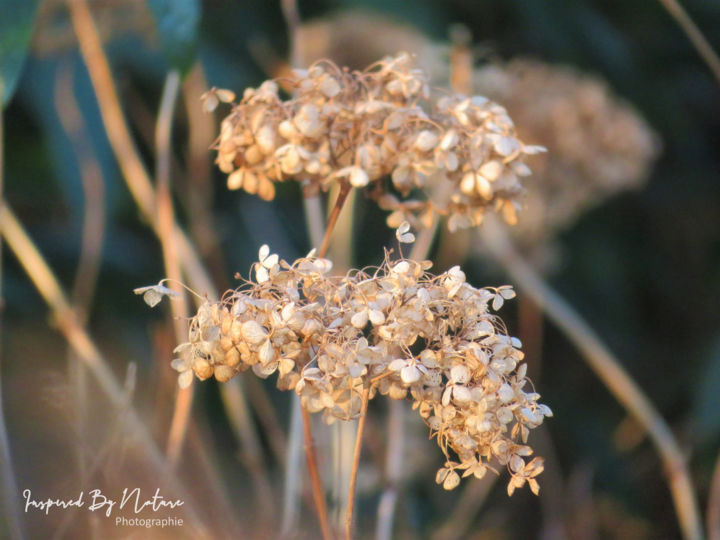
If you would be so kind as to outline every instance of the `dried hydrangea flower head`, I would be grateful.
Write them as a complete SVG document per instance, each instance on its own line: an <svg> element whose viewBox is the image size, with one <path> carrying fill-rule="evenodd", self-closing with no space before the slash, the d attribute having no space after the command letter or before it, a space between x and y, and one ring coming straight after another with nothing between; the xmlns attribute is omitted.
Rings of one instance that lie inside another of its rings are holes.
<svg viewBox="0 0 720 540"><path fill-rule="evenodd" d="M500 318L494 314L515 292L509 287L477 289L466 282L464 273L457 266L438 276L426 272L432 263L402 259L391 261L387 255L381 267L351 272L344 276L329 277L330 261L309 255L290 264L276 257L264 245L254 266L255 279L236 290L228 291L220 303L204 303L190 322L189 341L177 347L173 367L180 372L180 386L190 385L194 375L203 380L212 376L222 382L250 368L262 379L278 372L277 388L295 391L309 412L322 412L326 421L355 418L360 414L363 391L369 389L371 398L378 393L394 399L411 399L447 458L444 466L436 479L448 490L458 486L460 475L482 477L494 462L507 467L511 474L509 492L527 482L535 493L539 488L535 478L542 470L542 458L524 459L533 453L527 442L530 430L552 415L528 382L519 341L509 336ZM405 226L397 232L402 241L412 241Z"/></svg>
<svg viewBox="0 0 720 540"><path fill-rule="evenodd" d="M558 230L571 224L583 211L620 191L640 187L647 178L651 164L658 154L659 146L656 136L635 110L615 96L602 80L577 73L570 68L553 66L538 61L519 59L503 64L491 65L478 70L474 77L475 89L503 103L517 122L520 135L542 142L548 149L547 155L532 158L533 180L529 185L522 218L514 231L521 242L531 246L547 240Z"/></svg>
<svg viewBox="0 0 720 540"><path fill-rule="evenodd" d="M542 147L524 145L516 136L514 125L503 107L481 96L446 95L432 101L424 73L413 67L410 55L403 54L379 61L363 71L342 70L329 61L316 62L307 70L296 70L292 84L295 89L292 99L281 99L276 81L266 81L257 89L248 88L221 125L221 132L216 144L218 167L228 174L228 187L255 193L267 200L274 197L274 183L291 179L302 181L308 194L327 188L330 182L341 182L356 188L368 188L368 193L385 209L392 211L389 223L396 228L405 219L415 227L430 226L438 215L448 215L450 229L478 225L488 207L501 210L507 221L513 223L523 189L518 178L531 172L523 162L524 155L540 152ZM452 192L450 197L432 198L439 184L445 184ZM207 95L215 106L219 94ZM392 189L381 180L390 176ZM433 188L423 192L431 179Z"/></svg>

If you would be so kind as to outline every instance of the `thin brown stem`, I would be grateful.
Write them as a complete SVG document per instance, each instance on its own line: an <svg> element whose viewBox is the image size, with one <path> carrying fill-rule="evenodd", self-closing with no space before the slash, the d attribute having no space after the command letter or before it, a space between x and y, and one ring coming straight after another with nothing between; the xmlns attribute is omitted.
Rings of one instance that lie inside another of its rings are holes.
<svg viewBox="0 0 720 540"><path fill-rule="evenodd" d="M322 480L319 473L315 448L312 432L309 412L303 407L301 407L306 457L313 490L313 496L324 539L331 538L331 534L328 519L327 505L326 505ZM350 184L343 184L338 195L335 205L329 217L325 233L321 247L318 253L318 257L323 257L328 249L330 236L337 221L339 215L343 207L350 189Z"/></svg>
<svg viewBox="0 0 720 540"><path fill-rule="evenodd" d="M700 514L693 486L683 453L669 427L650 400L623 367L620 362L576 311L536 273L530 265L519 254L512 244L505 230L494 219L487 219L481 231L483 240L493 257L500 263L517 285L541 307L547 315L582 353L584 359L615 397L648 433L663 462L681 530L685 539L697 539L703 537Z"/></svg>
<svg viewBox="0 0 720 540"><path fill-rule="evenodd" d="M322 482L318 467L314 441L311 428L310 413L303 407L301 407L306 459L311 480L313 495L319 522L321 527L322 535L324 540L329 540L333 538L330 530L327 509Z"/></svg>
<svg viewBox="0 0 720 540"><path fill-rule="evenodd" d="M330 238L341 211L344 206L351 189L351 186L347 183L342 183L334 206L329 216L322 244L318 253L318 257L324 257L330 245Z"/></svg>
<svg viewBox="0 0 720 540"><path fill-rule="evenodd" d="M371 387L367 386L364 390L362 396L362 402L353 456L353 462L351 471L347 502L347 510L345 524L345 530L346 540L352 540L352 535L353 517L355 498L355 493L362 446L362 441L367 413L369 398Z"/></svg>
<svg viewBox="0 0 720 540"><path fill-rule="evenodd" d="M72 67L70 62L63 64L58 70L55 87L54 97L59 119L64 130L72 144L80 174L84 198L81 249L71 296L72 306L81 325L85 325L89 315L99 273L105 229L105 184L100 165L93 151L78 103L73 91ZM81 482L84 486L88 478L88 451L83 443L87 438L88 422L88 372L82 361L70 347L68 353L68 365L69 376L73 389L74 422L79 442L76 446L76 456Z"/></svg>
<svg viewBox="0 0 720 540"><path fill-rule="evenodd" d="M123 114L118 95L112 77L108 60L103 50L98 31L95 25L86 0L67 0L74 29L77 36L81 54L88 70L98 103L103 122L111 147L129 190L140 210L143 217L159 236L155 194L150 177L141 159ZM212 299L216 299L218 295L191 242L182 230L175 223L173 227L179 257L185 274L191 287L198 293L205 294Z"/></svg>
<svg viewBox="0 0 720 540"><path fill-rule="evenodd" d="M170 283L182 282L181 266L178 258L174 228L175 218L170 186L171 158L171 139L174 111L180 91L180 75L175 71L171 71L166 78L157 119L155 134L157 187L155 197L157 208L157 228L163 255L165 271ZM187 424L189 420L193 395L193 385L185 389L179 389L176 395L172 419L167 441L166 454L171 466L176 466L187 430ZM184 342L186 335L185 321L188 315L186 291L182 288L176 301L170 303L176 342Z"/></svg>
<svg viewBox="0 0 720 540"><path fill-rule="evenodd" d="M720 59L711 45L678 0L659 0L669 13L676 21L693 45L698 53L705 62L718 82L720 84Z"/></svg>
<svg viewBox="0 0 720 540"><path fill-rule="evenodd" d="M183 95L188 126L187 173L186 190L184 195L188 224L192 238L202 257L206 260L215 281L224 290L230 287L225 274L225 264L218 233L214 224L214 215L212 209L213 198L212 163L208 149L214 140L216 127L214 117L206 112L199 106L202 94L208 90L207 82L200 62L197 62L183 82Z"/></svg>

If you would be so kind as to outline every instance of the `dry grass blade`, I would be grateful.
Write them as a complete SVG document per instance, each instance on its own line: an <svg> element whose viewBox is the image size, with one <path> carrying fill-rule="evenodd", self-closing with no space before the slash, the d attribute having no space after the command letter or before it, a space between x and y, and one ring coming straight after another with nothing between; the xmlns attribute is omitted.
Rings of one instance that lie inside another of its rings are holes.
<svg viewBox="0 0 720 540"><path fill-rule="evenodd" d="M102 390L116 408L125 408L126 394L117 382L109 366L97 347L79 323L64 292L48 265L5 202L0 203L0 232L37 289L52 311L55 324L68 342L82 360L98 382ZM185 508L189 523L197 532L200 537L207 537L208 532L190 502L185 490L171 471L147 430L133 409L128 409L125 417L126 431L138 440L151 463L171 489L186 500Z"/></svg>
<svg viewBox="0 0 720 540"><path fill-rule="evenodd" d="M532 268L515 250L504 229L489 218L481 231L482 239L492 255L524 292L544 310L550 320L556 324L583 354L584 358L614 396L647 431L663 462L681 530L685 539L698 539L703 537L702 529L696 496L683 453L669 427L652 403L596 334L572 307L543 281Z"/></svg>
<svg viewBox="0 0 720 540"><path fill-rule="evenodd" d="M122 111L110 70L110 66L103 50L99 35L92 18L86 0L68 0L73 26L77 35L81 53L86 65L95 92L104 126L113 151L126 183L145 220L150 224L159 236L155 194L150 177L141 160L140 155L133 141ZM192 244L182 230L174 223L173 229L179 257L183 270L192 288L211 297L217 297L217 293Z"/></svg>
<svg viewBox="0 0 720 540"><path fill-rule="evenodd" d="M676 21L696 49L698 53L706 63L720 85L720 58L703 34L682 6L677 0L658 0Z"/></svg>
<svg viewBox="0 0 720 540"><path fill-rule="evenodd" d="M71 65L67 62L57 72L54 96L59 119L64 130L72 144L80 172L84 198L84 211L82 229L81 251L71 295L72 306L81 325L86 325L97 283L105 234L106 207L105 202L105 183L101 168L91 146L80 108L74 94ZM77 432L81 440L85 440L87 433L88 401L87 370L79 357L70 349L68 353L70 379L74 388L74 413ZM88 466L88 456L84 444L77 444L76 452L81 481L84 485L90 473Z"/></svg>
<svg viewBox="0 0 720 540"><path fill-rule="evenodd" d="M157 189L155 198L157 206L158 235L161 243L166 274L172 284L183 281L174 231L175 220L170 185L171 157L171 139L173 114L180 91L180 75L175 71L171 71L166 78L157 119L155 143L156 149L156 169ZM192 387L179 389L177 393L168 438L166 454L171 465L176 467L186 434L192 405L193 393ZM186 290L181 290L177 300L170 303L176 339L179 343L187 331L185 321L188 315Z"/></svg>

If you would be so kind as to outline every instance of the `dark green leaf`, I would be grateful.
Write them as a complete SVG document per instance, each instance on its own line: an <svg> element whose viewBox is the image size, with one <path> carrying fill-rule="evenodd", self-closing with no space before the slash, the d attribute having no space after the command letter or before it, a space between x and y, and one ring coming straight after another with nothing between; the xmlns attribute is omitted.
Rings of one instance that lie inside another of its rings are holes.
<svg viewBox="0 0 720 540"><path fill-rule="evenodd" d="M0 0L0 106L4 107L13 95L26 55L32 33L35 16L40 0Z"/></svg>
<svg viewBox="0 0 720 540"><path fill-rule="evenodd" d="M179 70L183 76L191 67L195 59L197 47L198 31L201 10L199 0L149 0L149 5L156 22L164 55L169 65L173 68Z"/></svg>

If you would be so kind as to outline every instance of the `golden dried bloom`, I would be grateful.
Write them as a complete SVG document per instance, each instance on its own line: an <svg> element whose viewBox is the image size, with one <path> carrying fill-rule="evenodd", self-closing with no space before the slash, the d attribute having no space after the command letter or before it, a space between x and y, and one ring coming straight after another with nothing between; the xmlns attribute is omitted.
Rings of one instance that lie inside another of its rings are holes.
<svg viewBox="0 0 720 540"><path fill-rule="evenodd" d="M460 475L481 477L495 463L506 466L511 475L509 490L527 483L537 493L536 477L542 470L542 459L524 460L533 453L527 442L530 430L552 414L529 385L519 341L508 335L500 318L493 313L515 294L509 286L477 289L466 282L464 273L457 266L438 276L426 272L432 263L386 259L379 268L353 271L344 276L328 277L331 262L308 255L288 265L263 246L254 267L255 279L237 290L229 291L220 303L204 303L190 322L189 341L177 347L173 367L180 372L180 386L190 385L193 374L202 380L211 376L222 382L250 368L263 379L277 371L279 389L294 389L309 412L322 412L326 421L355 418L360 414L363 390L369 386L371 398L378 393L394 399L410 398L447 458L437 480L448 490L458 485Z"/></svg>
<svg viewBox="0 0 720 540"><path fill-rule="evenodd" d="M522 243L532 246L548 239L558 230L571 224L583 211L620 191L640 187L648 177L650 166L659 153L659 143L654 133L633 108L615 96L604 82L596 78L580 74L568 67L559 67L528 59L517 59L504 64L491 65L475 71L474 82L476 90L503 103L516 121L521 136L541 142L549 153L529 159L533 169L533 180L527 184L528 195L524 203L522 218L514 231Z"/></svg>
<svg viewBox="0 0 720 540"><path fill-rule="evenodd" d="M522 157L542 151L541 147L524 145L516 136L514 125L504 108L481 96L447 95L431 101L425 75L413 66L408 54L379 61L363 71L342 70L329 61L317 62L306 71L297 69L293 80L294 98L282 100L276 82L267 81L257 89L246 89L242 99L222 122L220 136L215 146L219 168L228 174L228 187L258 194L266 200L274 197L274 182L295 179L303 182L307 193L314 193L335 181L365 189L385 209L393 211L387 222L394 227L407 220L415 227L431 225L437 215L448 215L450 229L479 225L487 208L501 210L507 221L513 222L523 190L518 178L530 173ZM441 185L452 195L433 200L433 195ZM433 187L430 193L423 193L430 180ZM392 189L381 181L390 176ZM211 107L216 101L216 95L210 95ZM421 197L407 198L418 191Z"/></svg>

